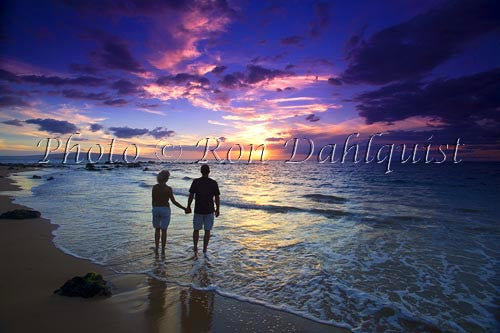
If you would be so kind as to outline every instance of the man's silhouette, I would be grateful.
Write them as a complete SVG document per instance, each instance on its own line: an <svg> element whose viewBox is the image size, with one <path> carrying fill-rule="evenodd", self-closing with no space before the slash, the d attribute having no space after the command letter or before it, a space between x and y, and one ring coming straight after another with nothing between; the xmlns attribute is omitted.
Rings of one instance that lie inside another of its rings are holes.
<svg viewBox="0 0 500 333"><path fill-rule="evenodd" d="M217 182L209 177L210 169L208 165L205 164L201 166L201 171L202 177L193 180L189 191L190 193L186 210L186 213L191 212L191 204L194 197L195 201L195 206L193 220L193 237L194 251L197 252L197 248L199 237L199 230L203 228L204 229L203 252L206 253L210 237L210 232L213 226L214 218L219 216L220 200L220 194ZM214 196L215 198L215 210L214 207Z"/></svg>

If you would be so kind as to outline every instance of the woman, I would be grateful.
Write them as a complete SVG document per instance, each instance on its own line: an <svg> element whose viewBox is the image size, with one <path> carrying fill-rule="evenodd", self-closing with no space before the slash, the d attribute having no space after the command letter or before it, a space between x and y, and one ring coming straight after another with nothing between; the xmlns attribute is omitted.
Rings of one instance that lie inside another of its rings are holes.
<svg viewBox="0 0 500 333"><path fill-rule="evenodd" d="M169 199L176 206L184 210L187 210L175 200L172 190L166 183L168 181L170 174L168 170L162 170L157 176L157 184L153 186L152 193L152 216L153 214L152 222L155 229L155 253L158 254L159 241L160 237L160 231L161 229L162 251L162 255L165 255L165 250L167 235L167 229L169 225L171 212L169 204Z"/></svg>

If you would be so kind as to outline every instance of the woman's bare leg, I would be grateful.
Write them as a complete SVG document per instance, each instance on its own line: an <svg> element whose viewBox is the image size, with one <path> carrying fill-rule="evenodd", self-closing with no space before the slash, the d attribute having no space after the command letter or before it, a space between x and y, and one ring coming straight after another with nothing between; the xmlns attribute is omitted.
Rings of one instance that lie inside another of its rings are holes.
<svg viewBox="0 0 500 333"><path fill-rule="evenodd" d="M155 228L155 253L158 253L159 246L160 234L160 228Z"/></svg>
<svg viewBox="0 0 500 333"><path fill-rule="evenodd" d="M162 255L164 255L165 254L165 250L167 237L167 231L166 229L162 229L161 232L162 248Z"/></svg>

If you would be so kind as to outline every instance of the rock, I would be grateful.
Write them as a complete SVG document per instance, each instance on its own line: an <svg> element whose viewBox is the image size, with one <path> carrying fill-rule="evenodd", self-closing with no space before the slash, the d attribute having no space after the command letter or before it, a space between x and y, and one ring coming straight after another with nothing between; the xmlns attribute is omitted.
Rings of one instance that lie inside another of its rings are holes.
<svg viewBox="0 0 500 333"><path fill-rule="evenodd" d="M88 298L96 296L110 296L111 292L107 282L103 279L101 275L93 272L91 272L82 277L81 276L77 276L65 282L63 286L53 292L59 295L71 297L79 297Z"/></svg>
<svg viewBox="0 0 500 333"><path fill-rule="evenodd" d="M41 179L42 177L38 175L34 175L33 174L32 179Z"/></svg>
<svg viewBox="0 0 500 333"><path fill-rule="evenodd" d="M51 176L47 178L47 181L55 180L53 179L55 178Z"/></svg>
<svg viewBox="0 0 500 333"><path fill-rule="evenodd" d="M90 171L94 171L96 170L94 164L92 163L87 163L85 167L86 169Z"/></svg>
<svg viewBox="0 0 500 333"><path fill-rule="evenodd" d="M145 171L149 171L149 169L150 168L146 167L142 170Z"/></svg>
<svg viewBox="0 0 500 333"><path fill-rule="evenodd" d="M10 211L4 213L0 215L0 219L26 219L37 218L41 216L41 213L37 211L33 210L17 209Z"/></svg>

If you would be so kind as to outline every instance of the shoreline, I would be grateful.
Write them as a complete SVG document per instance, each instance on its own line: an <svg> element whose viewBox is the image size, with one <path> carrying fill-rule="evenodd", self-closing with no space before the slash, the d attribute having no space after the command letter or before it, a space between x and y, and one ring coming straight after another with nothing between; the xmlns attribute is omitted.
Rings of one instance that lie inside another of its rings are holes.
<svg viewBox="0 0 500 333"><path fill-rule="evenodd" d="M350 332L346 329L312 320L288 311L220 295L214 291L207 291L165 282L143 274L118 274L105 266L67 254L55 246L52 233L58 226L43 217L26 220L0 220L1 259L5 264L4 284L0 288L3 296L0 306L0 331L20 332L32 329L57 331L115 331L130 332L139 330L148 332L165 331L219 331L262 330L306 332ZM113 285L113 296L106 298L85 299L62 297L51 293L74 275L82 275L92 271L98 272ZM9 167L0 165L0 191L15 191L20 189L9 177L10 173L36 170L36 167ZM2 194L0 198L0 213L17 208L29 208L13 203L13 197Z"/></svg>

